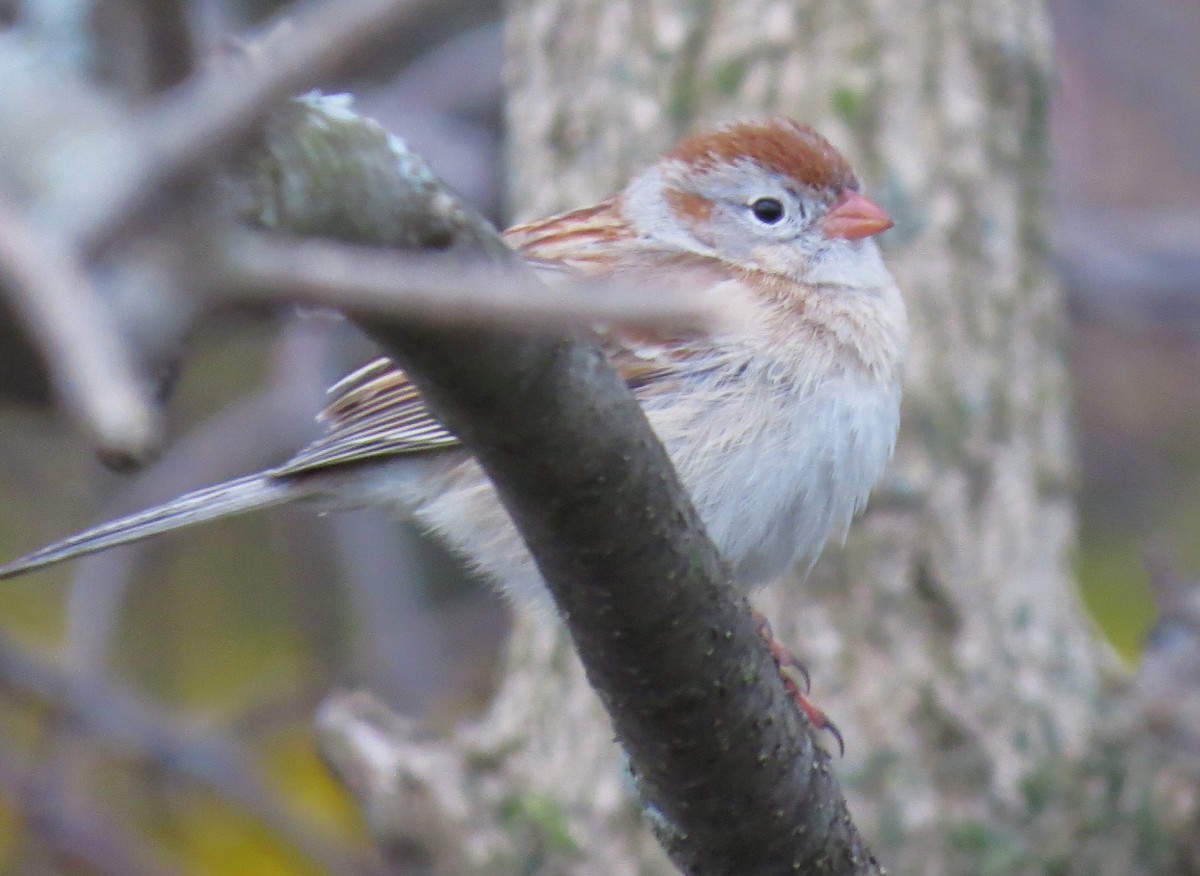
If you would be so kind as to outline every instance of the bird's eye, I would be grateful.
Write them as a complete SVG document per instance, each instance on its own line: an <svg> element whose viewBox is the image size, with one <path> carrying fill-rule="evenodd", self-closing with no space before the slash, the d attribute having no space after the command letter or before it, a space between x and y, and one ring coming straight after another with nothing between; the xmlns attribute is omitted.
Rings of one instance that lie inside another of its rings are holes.
<svg viewBox="0 0 1200 876"><path fill-rule="evenodd" d="M772 225L778 223L784 216L785 210L780 200L773 198L764 197L756 200L750 205L752 211L757 220L765 224Z"/></svg>

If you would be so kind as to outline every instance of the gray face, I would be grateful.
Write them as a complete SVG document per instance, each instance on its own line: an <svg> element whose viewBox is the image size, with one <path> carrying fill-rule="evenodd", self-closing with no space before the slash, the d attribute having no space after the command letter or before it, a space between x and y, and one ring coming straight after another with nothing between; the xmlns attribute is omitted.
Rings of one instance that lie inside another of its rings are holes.
<svg viewBox="0 0 1200 876"><path fill-rule="evenodd" d="M767 171L752 162L739 162L680 179L678 188L704 198L711 206L705 222L692 224L693 232L702 243L721 253L728 259L790 274L817 253L823 237L814 225L827 211L835 196L833 192L817 193L781 175Z"/></svg>
<svg viewBox="0 0 1200 876"><path fill-rule="evenodd" d="M814 189L750 161L707 168L701 174L680 164L664 163L646 172L626 189L626 197L638 207L630 213L645 218L639 231L663 244L721 260L777 274L811 285L882 285L891 281L871 240L827 239L818 225L836 200L839 192Z"/></svg>

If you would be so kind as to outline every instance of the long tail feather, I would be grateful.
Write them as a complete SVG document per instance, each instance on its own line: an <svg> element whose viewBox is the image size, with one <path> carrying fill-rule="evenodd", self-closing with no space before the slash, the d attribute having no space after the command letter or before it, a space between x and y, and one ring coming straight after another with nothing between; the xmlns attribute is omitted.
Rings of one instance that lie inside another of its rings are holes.
<svg viewBox="0 0 1200 876"><path fill-rule="evenodd" d="M295 481L258 474L237 479L189 493L161 505L93 527L42 548L19 559L0 566L0 580L67 560L170 531L187 525L213 520L294 500L302 493Z"/></svg>

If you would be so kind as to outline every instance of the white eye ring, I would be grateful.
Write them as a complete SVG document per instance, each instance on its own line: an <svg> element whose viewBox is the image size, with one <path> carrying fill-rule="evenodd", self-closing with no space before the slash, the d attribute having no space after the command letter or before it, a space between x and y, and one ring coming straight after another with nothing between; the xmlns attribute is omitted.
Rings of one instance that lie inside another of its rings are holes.
<svg viewBox="0 0 1200 876"><path fill-rule="evenodd" d="M785 209L783 204L779 199L770 197L761 197L752 202L749 206L756 219L764 224L775 225L785 217Z"/></svg>

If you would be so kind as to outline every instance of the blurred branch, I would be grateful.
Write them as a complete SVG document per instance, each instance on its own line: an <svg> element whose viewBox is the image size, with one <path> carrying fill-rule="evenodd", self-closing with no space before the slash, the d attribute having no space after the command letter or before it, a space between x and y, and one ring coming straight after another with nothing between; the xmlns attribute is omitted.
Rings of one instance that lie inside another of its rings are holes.
<svg viewBox="0 0 1200 876"><path fill-rule="evenodd" d="M101 177L79 197L74 186L59 191L54 205L63 229L88 253L103 246L115 232L178 183L238 149L269 107L319 82L323 76L354 59L365 48L410 25L437 8L431 0L310 0L292 7L265 30L266 35L240 60L216 65L190 79L129 119L138 145L137 161L113 161L103 148L81 158L84 166Z"/></svg>
<svg viewBox="0 0 1200 876"><path fill-rule="evenodd" d="M503 88L501 72L503 64L503 23L489 22L458 34L425 53L406 67L389 89L391 99L413 107L435 108L447 112L498 106Z"/></svg>
<svg viewBox="0 0 1200 876"><path fill-rule="evenodd" d="M1058 263L1072 290L1073 300L1086 312L1119 324L1146 325L1164 324L1200 333L1200 249L1200 210L1116 210L1092 206L1087 209L1064 207L1058 211L1055 244Z"/></svg>
<svg viewBox="0 0 1200 876"><path fill-rule="evenodd" d="M53 235L33 227L10 201L0 197L0 284L13 308L38 343L46 365L65 404L91 430L98 445L112 455L142 459L156 442L158 430L157 415L137 378L136 371L106 309L101 304L87 271Z"/></svg>
<svg viewBox="0 0 1200 876"><path fill-rule="evenodd" d="M494 329L435 329L352 309L351 314L407 369L430 403L483 464L534 555L588 672L612 719L659 837L679 867L690 873L881 873L852 824L827 762L788 694L745 600L734 587L640 407L599 351L587 344ZM357 242L447 248L485 258L520 277L520 261L484 219L455 200L414 156L394 142L361 137L363 124L340 105L307 101L280 111L269 126L265 154L253 157L255 172L269 181L260 212L284 229L319 234L322 218L353 213L367 175L375 188L373 199L407 218L406 224L358 225ZM305 178L309 201L293 190L284 210L272 197L296 176ZM384 773L366 784L382 792L394 777ZM344 222L327 229L349 238ZM747 819L746 812L773 813L769 818ZM346 196L346 203L331 203L329 193ZM362 768L378 760L363 751Z"/></svg>
<svg viewBox="0 0 1200 876"><path fill-rule="evenodd" d="M130 324L137 336L141 317L126 313L113 301L110 313L95 294L92 257L128 220L237 148L267 107L316 82L323 74L358 57L364 47L410 25L434 5L426 0L334 0L305 3L239 63L230 63L196 75L146 108L130 112L61 65L46 70L46 50L6 35L3 53L5 90L0 99L5 164L18 194L30 204L3 204L2 267L14 305L35 338L67 408L89 427L103 451L121 461L142 460L156 442L156 416L138 381L133 356L125 352L116 335ZM161 317L187 325L186 304L164 304L149 319ZM36 222L22 215L26 207Z"/></svg>
<svg viewBox="0 0 1200 876"><path fill-rule="evenodd" d="M94 47L91 66L99 79L115 87L126 97L138 99L179 83L191 73L196 61L190 25L188 0L105 0L91 4L90 19Z"/></svg>
<svg viewBox="0 0 1200 876"><path fill-rule="evenodd" d="M68 718L72 725L89 737L167 773L186 777L231 800L313 861L333 873L375 873L376 868L296 822L277 802L278 795L270 791L254 765L228 742L211 735L202 736L158 715L134 696L90 675L64 672L0 641L0 686L18 697L31 699Z"/></svg>
<svg viewBox="0 0 1200 876"><path fill-rule="evenodd" d="M72 865L72 873L82 862L85 872L121 876L175 876L183 871L168 866L143 850L144 843L121 826L95 811L82 811L82 806L69 806L56 786L55 778L46 779L36 771L23 766L0 747L0 791L11 808L49 848L57 859Z"/></svg>
<svg viewBox="0 0 1200 876"><path fill-rule="evenodd" d="M433 4L426 0L336 0L302 6L290 23L277 25L259 44L211 70L196 75L143 110L129 112L67 70L43 72L39 54L12 36L5 37L0 66L6 85L0 103L0 145L11 167L15 194L11 204L0 204L4 221L0 271L8 280L8 293L35 338L67 408L90 428L106 455L124 462L144 460L155 443L157 420L134 364L152 371L172 356L194 319L196 281L187 268L212 257L202 230L214 219L215 184L184 192L179 185L235 151L257 127L266 108L356 55L365 46L412 21ZM101 265L96 250L138 213L171 191L176 201L154 223L159 239L104 251ZM267 252L265 245L240 251L247 273L256 272L256 284L276 287L297 278L277 251ZM505 321L553 320L555 312L540 306L554 304L562 313L562 297L517 295L514 289L507 299L517 312ZM353 227L390 228L402 239L406 216L389 213L395 205L375 198L377 211L342 217ZM348 274L329 276L334 264L306 259L306 268L321 272L328 305L345 304L336 287ZM368 263L374 270L358 278L375 283L363 294L378 293L392 281L394 268ZM292 178L271 196L283 210L290 196L307 197L304 181ZM630 307L658 326L660 306L625 295ZM147 264L138 260L157 246L159 276L146 284ZM443 299L410 291L423 313L432 313ZM600 307L572 319L613 318L611 309ZM337 193L333 203L365 204L352 193ZM372 126L368 137L387 140L386 132ZM467 306L464 289L450 309ZM476 294L471 300L482 306L494 299Z"/></svg>
<svg viewBox="0 0 1200 876"><path fill-rule="evenodd" d="M259 233L247 232L227 237L221 249L226 264L214 266L217 278L235 299L272 303L288 300L377 316L395 315L425 323L561 330L600 323L686 330L711 329L718 318L720 300L700 298L695 289L647 289L646 285L597 280L563 280L570 288L529 283L528 271L511 271L486 263L472 263L461 256L422 255L326 240L283 238Z"/></svg>

